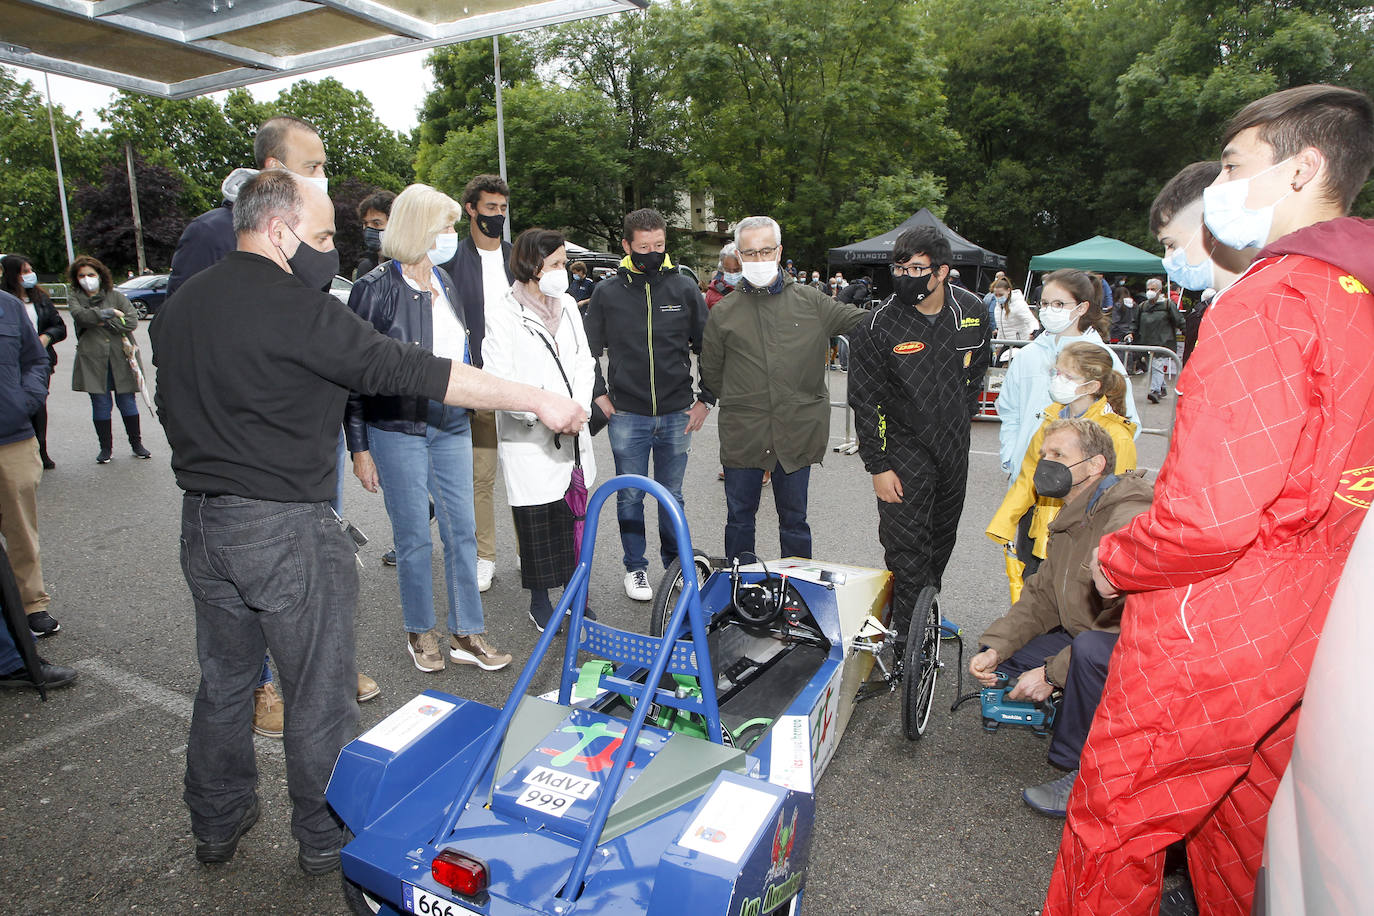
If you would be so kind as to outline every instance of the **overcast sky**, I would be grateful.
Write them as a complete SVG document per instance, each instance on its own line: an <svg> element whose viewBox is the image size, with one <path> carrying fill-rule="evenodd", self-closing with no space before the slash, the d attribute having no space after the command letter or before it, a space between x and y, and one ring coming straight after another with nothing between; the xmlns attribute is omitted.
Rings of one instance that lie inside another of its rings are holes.
<svg viewBox="0 0 1374 916"><path fill-rule="evenodd" d="M380 120L394 130L405 132L416 127L418 109L431 86L430 72L422 65L428 51L419 51L255 84L247 87L256 99L266 101L275 99L280 90L302 79L318 80L332 75L349 89L361 91L370 99ZM57 75L50 75L53 102L72 114L80 112L83 123L90 128L104 126L96 111L110 103L115 90L103 85ZM43 72L14 66L20 80L29 79L41 94L43 90ZM213 93L221 103L226 93Z"/></svg>

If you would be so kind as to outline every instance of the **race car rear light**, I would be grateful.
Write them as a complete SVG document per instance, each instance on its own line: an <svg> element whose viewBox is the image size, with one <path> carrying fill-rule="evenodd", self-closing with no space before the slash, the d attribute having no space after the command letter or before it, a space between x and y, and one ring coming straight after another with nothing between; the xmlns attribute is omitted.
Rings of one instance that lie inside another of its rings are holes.
<svg viewBox="0 0 1374 916"><path fill-rule="evenodd" d="M479 859L448 848L442 852L432 861L432 875L437 882L464 896L477 896L488 889L489 877L486 864Z"/></svg>

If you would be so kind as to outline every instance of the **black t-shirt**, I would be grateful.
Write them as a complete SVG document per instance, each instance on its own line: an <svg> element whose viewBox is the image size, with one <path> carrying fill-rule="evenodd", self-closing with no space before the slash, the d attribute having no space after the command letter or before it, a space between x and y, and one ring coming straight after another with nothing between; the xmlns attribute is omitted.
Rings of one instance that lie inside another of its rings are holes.
<svg viewBox="0 0 1374 916"><path fill-rule="evenodd" d="M349 389L366 394L401 394L442 400L447 390L451 361L380 334L330 294L305 288L295 276L257 254L234 250L218 263L194 275L164 304L150 330L157 373L157 411L172 448L172 467L182 490L286 502L325 502L335 496L337 441Z"/></svg>

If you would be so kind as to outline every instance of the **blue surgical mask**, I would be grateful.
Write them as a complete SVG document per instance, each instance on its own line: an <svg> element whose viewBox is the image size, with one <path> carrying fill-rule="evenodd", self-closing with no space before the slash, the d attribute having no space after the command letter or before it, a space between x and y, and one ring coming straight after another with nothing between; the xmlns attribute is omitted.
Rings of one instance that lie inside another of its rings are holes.
<svg viewBox="0 0 1374 916"><path fill-rule="evenodd" d="M427 255L432 265L437 266L450 262L456 253L459 242L456 232L446 232L438 235L435 242L435 247L430 250Z"/></svg>
<svg viewBox="0 0 1374 916"><path fill-rule="evenodd" d="M743 278L743 272L729 272L727 271L722 274L724 282L730 286L737 286Z"/></svg>
<svg viewBox="0 0 1374 916"><path fill-rule="evenodd" d="M1186 245L1178 247L1161 261L1171 282L1187 290L1199 290L1214 287L1214 264L1210 258L1204 257L1202 261L1196 264L1189 263L1186 258L1186 250L1201 231L1201 225Z"/></svg>
<svg viewBox="0 0 1374 916"><path fill-rule="evenodd" d="M28 272L21 274L21 285L26 289L33 289L37 284L37 277L35 273L31 272Z"/></svg>
<svg viewBox="0 0 1374 916"><path fill-rule="evenodd" d="M1293 192L1291 188L1277 200L1263 207L1251 209L1245 206L1250 181L1286 163L1293 157L1289 157L1247 178L1234 180L1204 188L1204 222L1214 238L1223 245L1238 250L1263 247L1267 243L1276 207Z"/></svg>

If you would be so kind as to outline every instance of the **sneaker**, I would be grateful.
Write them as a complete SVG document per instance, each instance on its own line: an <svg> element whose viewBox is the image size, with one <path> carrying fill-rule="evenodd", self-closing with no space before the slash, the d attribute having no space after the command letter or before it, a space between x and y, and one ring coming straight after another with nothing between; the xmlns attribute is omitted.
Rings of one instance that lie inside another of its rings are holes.
<svg viewBox="0 0 1374 916"><path fill-rule="evenodd" d="M634 600L644 602L651 601L653 597L653 591L648 579L647 572L641 569L627 572L624 578L624 589L628 597Z"/></svg>
<svg viewBox="0 0 1374 916"><path fill-rule="evenodd" d="M940 635L942 639L955 640L962 638L963 631L961 626L942 616L940 626L941 631Z"/></svg>
<svg viewBox="0 0 1374 916"><path fill-rule="evenodd" d="M438 644L437 637L433 631L428 631L421 633L408 633L407 647L417 669L426 673L435 673L443 670L445 666L444 658Z"/></svg>
<svg viewBox="0 0 1374 916"><path fill-rule="evenodd" d="M491 588L493 581L496 568L494 561L480 558L478 558L476 567L479 592L485 593Z"/></svg>
<svg viewBox="0 0 1374 916"><path fill-rule="evenodd" d="M1054 780L1037 786L1024 789L1022 795L1024 801L1031 809L1044 816L1060 818L1066 817L1067 805L1071 791L1079 771L1075 769Z"/></svg>
<svg viewBox="0 0 1374 916"><path fill-rule="evenodd" d="M1151 403L1158 404L1160 400L1160 397L1158 393L1151 391L1147 396L1147 398Z"/></svg>
<svg viewBox="0 0 1374 916"><path fill-rule="evenodd" d="M221 864L229 861L233 856L240 838L253 827L258 819L260 811L258 800L254 798L229 838L223 841L211 842L197 840L195 854L198 861L205 864Z"/></svg>
<svg viewBox="0 0 1374 916"><path fill-rule="evenodd" d="M396 549L393 547L383 554L381 561L384 565L393 567L397 566Z"/></svg>
<svg viewBox="0 0 1374 916"><path fill-rule="evenodd" d="M254 712L252 730L262 736L272 738L281 738L283 734L284 716L284 704L277 693L273 681L254 689Z"/></svg>
<svg viewBox="0 0 1374 916"><path fill-rule="evenodd" d="M60 624L45 610L40 610L27 616L29 627L33 638L42 638L50 636L60 631Z"/></svg>
<svg viewBox="0 0 1374 916"><path fill-rule="evenodd" d="M77 675L76 669L51 664L39 657L39 679L43 688L53 688L65 686L73 681ZM0 688L36 687L40 686L30 676L26 667L22 665L14 671L0 675Z"/></svg>
<svg viewBox="0 0 1374 916"><path fill-rule="evenodd" d="M480 633L466 636L451 635L449 655L452 660L460 664L475 665L486 671L500 670L508 665L513 658L510 654L499 651L486 640L485 635Z"/></svg>
<svg viewBox="0 0 1374 916"><path fill-rule="evenodd" d="M358 671L357 678L357 702L361 703L373 699L380 694L380 688L376 681L370 677Z"/></svg>

